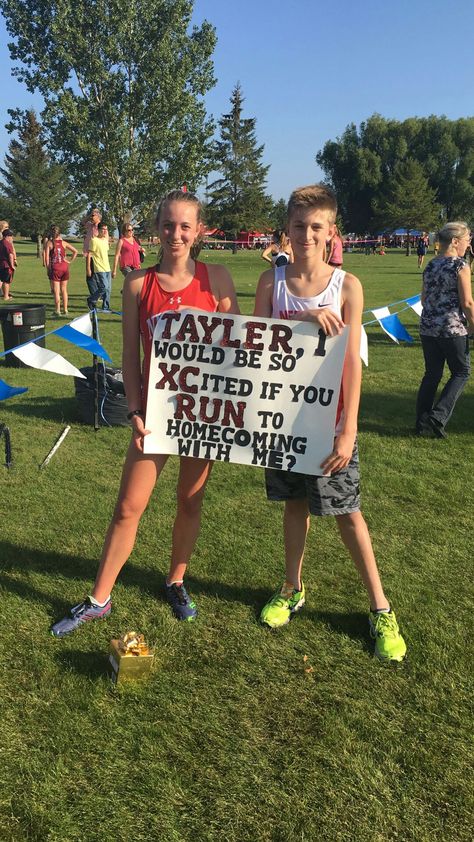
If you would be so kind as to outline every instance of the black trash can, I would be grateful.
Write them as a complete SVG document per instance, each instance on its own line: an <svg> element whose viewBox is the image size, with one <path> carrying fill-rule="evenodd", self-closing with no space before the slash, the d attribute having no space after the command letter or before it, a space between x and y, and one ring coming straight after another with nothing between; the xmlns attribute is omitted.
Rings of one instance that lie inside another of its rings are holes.
<svg viewBox="0 0 474 842"><path fill-rule="evenodd" d="M107 367L99 363L98 376L99 387L98 394L99 426L131 426L131 422L127 419L128 409L121 370ZM81 373L85 375L85 379L74 377L75 387L75 392L78 403L80 416L86 424L94 425L94 370L92 366L80 368Z"/></svg>
<svg viewBox="0 0 474 842"><path fill-rule="evenodd" d="M6 305L0 308L0 316L5 352L19 345L42 337L36 342L41 347L45 348L45 331L46 309L44 304L23 304L21 305ZM7 366L14 367L28 367L11 352L3 358Z"/></svg>

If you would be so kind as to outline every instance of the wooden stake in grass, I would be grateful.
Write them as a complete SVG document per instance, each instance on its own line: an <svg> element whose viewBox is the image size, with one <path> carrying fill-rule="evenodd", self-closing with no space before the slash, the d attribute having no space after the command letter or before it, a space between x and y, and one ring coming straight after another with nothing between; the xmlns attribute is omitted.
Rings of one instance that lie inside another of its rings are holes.
<svg viewBox="0 0 474 842"><path fill-rule="evenodd" d="M39 467L41 469L47 466L47 465L64 440L71 428L69 424L64 429L54 445L44 460Z"/></svg>

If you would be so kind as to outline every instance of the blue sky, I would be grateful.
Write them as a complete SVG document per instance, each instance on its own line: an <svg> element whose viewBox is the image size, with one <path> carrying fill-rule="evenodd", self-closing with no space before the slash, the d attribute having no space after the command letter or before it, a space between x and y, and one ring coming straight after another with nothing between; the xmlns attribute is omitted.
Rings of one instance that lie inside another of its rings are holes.
<svg viewBox="0 0 474 842"><path fill-rule="evenodd" d="M217 84L206 98L207 109L216 118L229 110L229 96L238 80L245 96L244 117L257 117L257 141L265 144L264 162L271 165L267 187L274 198L287 197L294 187L320 179L322 174L315 162L315 155L327 140L340 136L349 122L359 123L375 112L400 121L410 116L444 115L452 119L474 115L474 2L453 0L399 0L391 4L373 0L361 0L358 5L347 0L331 3L309 0L261 2L214 0L195 0L194 19L199 24L205 17L217 28L218 42L214 57ZM31 95L11 77L8 50L0 50L0 71L3 82L0 98L0 123L2 129L8 117L7 108L32 106L41 111L42 99ZM3 129L0 141L0 157L7 149L8 137ZM8 37L0 20L0 44Z"/></svg>

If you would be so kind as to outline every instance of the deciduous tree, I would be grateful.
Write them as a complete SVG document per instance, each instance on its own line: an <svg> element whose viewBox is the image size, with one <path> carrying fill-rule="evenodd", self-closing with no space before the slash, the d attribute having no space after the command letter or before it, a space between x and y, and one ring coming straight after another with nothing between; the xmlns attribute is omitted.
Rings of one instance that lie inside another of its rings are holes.
<svg viewBox="0 0 474 842"><path fill-rule="evenodd" d="M458 217L471 219L474 205L474 117L451 121L445 117L431 116L427 118L412 117L402 122L387 119L375 113L358 128L353 124L348 125L342 136L334 141L328 141L315 158L337 192L339 205L346 229L362 233L373 228L376 223L375 210L398 166L409 158L420 164L431 189L436 191L437 200L441 206L444 220Z"/></svg>
<svg viewBox="0 0 474 842"><path fill-rule="evenodd" d="M118 225L128 212L141 219L166 190L187 183L196 187L207 170L210 139L213 133L213 122L207 118L202 98L214 83L211 57L215 46L215 31L208 22L189 28L194 3L188 0L90 0L86 3L74 3L70 0L0 0L0 7L13 40L9 46L12 59L17 63L14 73L32 91L40 91L46 101L42 119L47 129L49 142L73 175L77 186L92 201L108 205Z"/></svg>

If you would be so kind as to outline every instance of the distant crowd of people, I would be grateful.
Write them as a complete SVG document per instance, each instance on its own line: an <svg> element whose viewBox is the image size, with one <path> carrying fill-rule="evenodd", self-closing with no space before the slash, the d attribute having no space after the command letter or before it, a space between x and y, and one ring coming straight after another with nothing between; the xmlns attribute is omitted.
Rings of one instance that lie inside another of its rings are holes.
<svg viewBox="0 0 474 842"><path fill-rule="evenodd" d="M82 254L86 262L87 305L92 311L101 301L103 310L110 309L111 301L112 281L116 276L118 266L124 277L130 272L139 268L146 254L139 240L134 234L133 225L129 222L122 224L121 233L116 245L113 268L110 267L109 252L111 240L107 224L103 222L100 210L96 206L91 211L84 223L85 231L83 241ZM43 240L43 262L55 301L55 312L56 316L69 315L67 284L69 280L69 266L78 256L78 250L63 238L58 227L53 225ZM67 253L71 253L71 259L67 260Z"/></svg>

